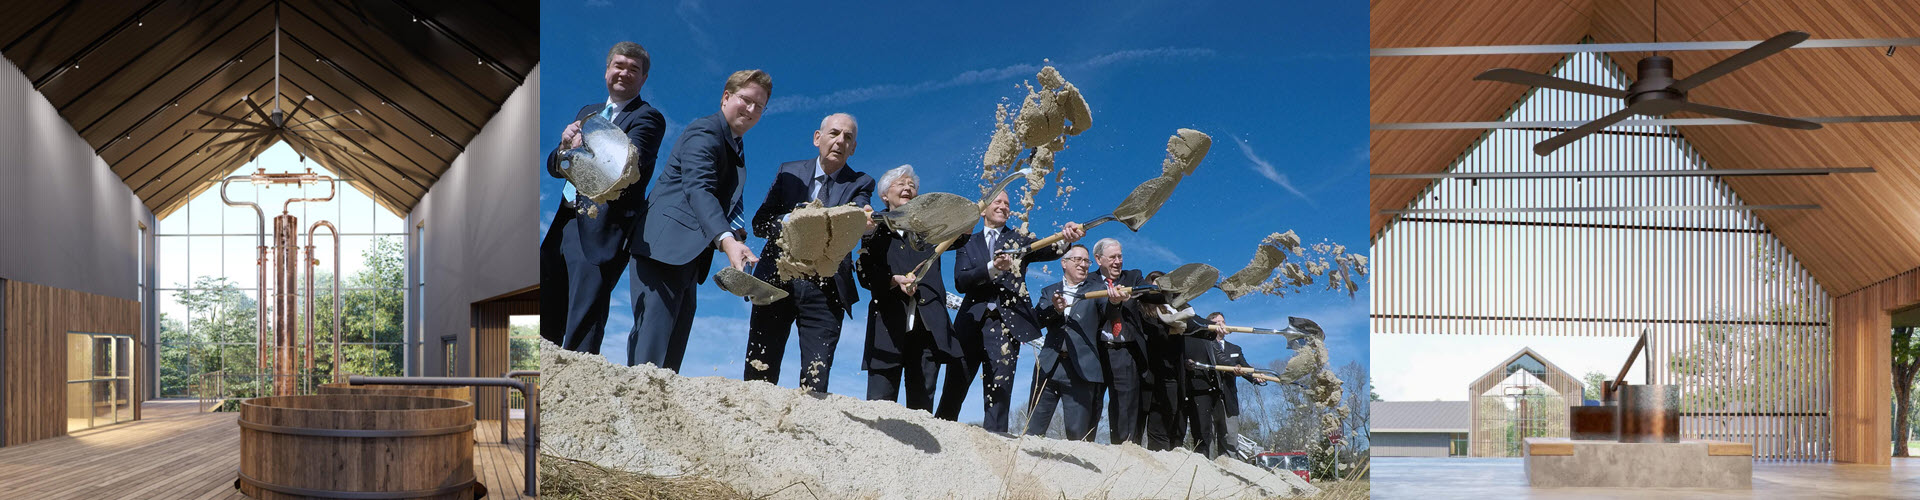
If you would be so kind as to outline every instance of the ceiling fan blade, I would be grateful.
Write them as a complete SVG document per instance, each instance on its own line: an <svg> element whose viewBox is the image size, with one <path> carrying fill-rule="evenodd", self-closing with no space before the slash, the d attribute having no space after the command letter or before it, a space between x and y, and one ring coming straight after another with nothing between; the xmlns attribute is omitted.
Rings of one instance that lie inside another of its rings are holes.
<svg viewBox="0 0 1920 500"><path fill-rule="evenodd" d="M1789 48L1808 39L1811 35L1798 31L1788 31L1770 38L1728 58L1724 59L1685 78L1674 83L1670 88L1674 90L1683 92Z"/></svg>
<svg viewBox="0 0 1920 500"><path fill-rule="evenodd" d="M205 146L202 150L210 152L235 143L255 140L268 135L264 132L245 134L237 138Z"/></svg>
<svg viewBox="0 0 1920 500"><path fill-rule="evenodd" d="M220 114L202 110L195 110L195 113L203 115L212 118L249 126L262 128L266 128L266 124L250 122Z"/></svg>
<svg viewBox="0 0 1920 500"><path fill-rule="evenodd" d="M345 112L340 112L322 117L307 120L287 125L290 128L304 125L309 123L320 122L349 113L362 114L360 110L356 109Z"/></svg>
<svg viewBox="0 0 1920 500"><path fill-rule="evenodd" d="M289 129L290 132L303 133L337 132L369 132L369 129L359 128L334 128L322 129L300 128L296 128L294 129Z"/></svg>
<svg viewBox="0 0 1920 500"><path fill-rule="evenodd" d="M1736 109L1683 101L1677 109L1682 110L1734 119L1758 124L1785 128L1805 130L1814 130L1822 128L1821 124L1814 122Z"/></svg>
<svg viewBox="0 0 1920 500"><path fill-rule="evenodd" d="M243 99L242 102L246 104L262 119L262 123L271 124L273 123L270 115L268 114L259 106L250 99Z"/></svg>
<svg viewBox="0 0 1920 500"><path fill-rule="evenodd" d="M1612 98L1626 98L1626 91L1510 68L1498 68L1486 71L1476 76L1473 80L1486 81L1496 81L1565 91Z"/></svg>
<svg viewBox="0 0 1920 500"><path fill-rule="evenodd" d="M294 109L283 116L282 123L291 122L308 103L313 102L310 95L309 98L301 100Z"/></svg>
<svg viewBox="0 0 1920 500"><path fill-rule="evenodd" d="M1546 156L1563 147L1584 137L1621 121L1637 113L1637 109L1641 104L1634 104L1608 115L1594 120L1568 131L1556 135L1536 144L1533 151L1540 156Z"/></svg>
<svg viewBox="0 0 1920 500"><path fill-rule="evenodd" d="M185 132L188 133L207 133L220 134L241 132L254 133L265 133L268 129L256 127L242 127L240 128L212 128L192 129Z"/></svg>

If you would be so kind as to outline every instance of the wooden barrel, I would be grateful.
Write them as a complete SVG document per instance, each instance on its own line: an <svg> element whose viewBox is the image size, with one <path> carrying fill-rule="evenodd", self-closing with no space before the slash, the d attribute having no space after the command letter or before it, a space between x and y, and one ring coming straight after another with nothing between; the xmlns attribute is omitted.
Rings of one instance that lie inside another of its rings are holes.
<svg viewBox="0 0 1920 500"><path fill-rule="evenodd" d="M239 422L241 429L241 466L237 483L242 492L257 499L355 498L360 499L470 499L485 489L476 482L473 461L474 410L471 402L441 398L355 394L265 397L242 401Z"/></svg>
<svg viewBox="0 0 1920 500"><path fill-rule="evenodd" d="M397 385L363 385L357 386L344 383L329 383L318 386L318 394L373 394L445 398L473 402L473 388L469 386Z"/></svg>

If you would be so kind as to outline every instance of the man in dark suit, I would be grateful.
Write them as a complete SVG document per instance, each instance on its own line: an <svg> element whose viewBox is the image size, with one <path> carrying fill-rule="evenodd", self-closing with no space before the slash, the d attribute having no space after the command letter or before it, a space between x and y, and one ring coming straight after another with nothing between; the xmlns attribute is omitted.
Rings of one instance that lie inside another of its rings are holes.
<svg viewBox="0 0 1920 500"><path fill-rule="evenodd" d="M1063 410L1063 429L1069 439L1090 440L1098 422L1101 405L1100 396L1104 388L1103 351L1091 329L1080 329L1070 313L1086 292L1103 288L1104 283L1086 280L1091 259L1085 246L1076 244L1068 248L1061 260L1063 281L1046 285L1036 299L1035 319L1047 332L1042 347L1036 356L1033 384L1033 408L1025 431L1027 435L1046 436L1057 406Z"/></svg>
<svg viewBox="0 0 1920 500"><path fill-rule="evenodd" d="M1109 297L1112 306L1094 301L1098 305L1097 324L1092 325L1104 353L1108 400L1108 421L1111 443L1141 442L1140 421L1143 396L1142 389L1147 381L1146 337L1140 326L1142 320L1139 302L1128 294L1117 292ZM1139 270L1123 270L1124 261L1121 243L1111 238L1102 238L1093 247L1094 259L1099 265L1096 281L1108 289L1137 286L1146 283Z"/></svg>
<svg viewBox="0 0 1920 500"><path fill-rule="evenodd" d="M693 121L680 135L667 163L648 197L648 207L628 246L634 260L631 281L634 324L629 340L630 366L648 362L677 372L680 367L697 305L697 286L705 282L716 248L725 255L731 268L742 269L758 260L744 243L746 224L742 196L745 160L742 136L757 123L771 95L771 78L758 69L733 72L724 85L720 112Z"/></svg>
<svg viewBox="0 0 1920 500"><path fill-rule="evenodd" d="M986 365L982 378L984 411L983 428L994 432L1007 433L1011 394L1021 344L1041 337L1026 291L1025 274L1029 263L1052 261L1061 257L1058 243L1027 253L1016 265L1014 255L1000 252L1009 249L1023 252L1036 238L1005 226L1011 214L1008 195L1002 190L982 213L983 229L959 240L954 275L955 289L965 295L954 321L954 336L962 348L963 359L947 366L945 383L936 417L956 421L975 375ZM1068 222L1061 233L1066 244L1076 241L1083 233L1077 223Z"/></svg>
<svg viewBox="0 0 1920 500"><path fill-rule="evenodd" d="M862 366L869 374L866 399L898 401L901 387L904 381L907 408L932 411L938 364L956 361L961 354L958 344L952 340L945 304L946 292L937 257L921 281L913 285L911 274L919 263L933 256L931 245L918 245L903 231L883 226L872 230L863 241L857 272L861 285L871 291L866 343ZM909 164L885 172L878 183L878 192L888 208L899 208L917 195L919 179Z"/></svg>
<svg viewBox="0 0 1920 500"><path fill-rule="evenodd" d="M1144 304L1147 312L1143 313L1140 325L1145 337L1147 368L1143 374L1147 379L1142 419L1144 444L1149 450L1162 451L1174 449L1184 442L1186 423L1182 418L1180 409L1185 392L1181 383L1183 379L1184 323L1177 321L1171 324L1164 323L1159 312L1170 308L1156 304ZM1151 283L1165 273L1155 270L1144 277L1144 282ZM1141 297L1142 302L1155 298L1164 303L1164 297Z"/></svg>
<svg viewBox="0 0 1920 500"><path fill-rule="evenodd" d="M744 380L763 380L776 385L790 330L798 322L799 334L801 386L820 393L827 393L834 352L840 337L843 319L858 298L851 257L845 257L832 277L795 279L784 283L778 280L777 265L756 265L754 276L788 290L790 296L772 304L752 308ZM753 219L754 234L767 240L759 257L772 261L784 251L777 243L786 216L798 205L819 199L825 207L850 205L868 208L874 189L874 179L846 165L857 145L858 124L851 115L841 113L827 116L812 136L819 155L814 159L784 163Z"/></svg>
<svg viewBox="0 0 1920 500"><path fill-rule="evenodd" d="M604 77L608 94L607 102L585 105L562 133L561 141L547 157L546 168L551 176L564 178L561 166L561 151L581 146L581 121L597 115L609 120L622 129L639 152L638 181L624 188L618 197L603 204L573 193L571 184L566 186L566 194L543 243L543 317L549 304L554 305L563 349L599 354L611 294L630 257L625 246L644 207L646 180L651 178L664 130L663 114L638 97L650 69L650 57L641 45L621 41L609 50ZM581 216L575 213L596 204L597 217ZM550 321L543 318L543 337Z"/></svg>
<svg viewBox="0 0 1920 500"><path fill-rule="evenodd" d="M1229 452L1235 449L1239 427L1240 409L1237 388L1238 379L1226 378L1222 390L1225 403L1225 426L1223 433L1226 439L1223 443L1223 448ZM1245 358L1240 346L1225 339L1228 333L1215 331L1219 345L1224 356L1222 360L1225 364L1251 368L1252 366ZM1225 326L1224 313L1214 312L1208 315L1209 324ZM1268 382L1248 376L1242 376L1248 381L1256 385L1264 386Z"/></svg>
<svg viewBox="0 0 1920 500"><path fill-rule="evenodd" d="M1232 437L1227 431L1226 421L1229 405L1238 406L1229 402L1237 393L1233 388L1235 377L1212 369L1188 369L1187 374L1187 398L1182 411L1187 417L1188 429L1195 441L1195 451L1213 459L1231 449ZM1185 326L1187 332L1185 355L1186 359L1217 366L1246 366L1238 354L1227 352L1223 336L1207 328L1208 323L1192 321ZM1214 312L1221 319L1211 320L1210 324L1224 324L1224 316Z"/></svg>

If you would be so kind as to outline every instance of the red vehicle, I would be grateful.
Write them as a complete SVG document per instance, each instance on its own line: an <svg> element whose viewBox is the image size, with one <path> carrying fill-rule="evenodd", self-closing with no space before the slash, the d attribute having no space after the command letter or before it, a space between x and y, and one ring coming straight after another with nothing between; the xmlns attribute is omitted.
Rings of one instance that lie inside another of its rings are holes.
<svg viewBox="0 0 1920 500"><path fill-rule="evenodd" d="M1263 468L1273 471L1285 470L1290 471L1304 480L1310 480L1309 475L1310 462L1306 452L1266 452L1255 455L1254 460L1255 464Z"/></svg>

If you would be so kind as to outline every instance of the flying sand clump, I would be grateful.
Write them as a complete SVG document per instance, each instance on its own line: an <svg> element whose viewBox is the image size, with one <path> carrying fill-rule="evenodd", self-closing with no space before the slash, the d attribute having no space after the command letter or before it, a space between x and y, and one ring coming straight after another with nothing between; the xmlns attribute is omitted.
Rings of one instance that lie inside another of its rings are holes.
<svg viewBox="0 0 1920 500"><path fill-rule="evenodd" d="M1361 254L1347 253L1344 245L1328 242L1304 246L1297 234L1290 230L1283 233L1274 233L1263 239L1256 247L1254 256L1249 264L1220 284L1219 288L1227 293L1229 300L1235 300L1255 292L1277 296L1301 291L1325 278L1327 290L1345 290L1351 298L1360 286L1358 280L1367 274L1367 257ZM1287 262L1289 253L1302 258L1302 262Z"/></svg>
<svg viewBox="0 0 1920 500"><path fill-rule="evenodd" d="M997 105L994 130L983 158L982 187L992 186L1003 175L1025 168L1031 169L1013 215L1021 220L1020 229L1027 230L1028 215L1034 204L1034 197L1045 188L1045 177L1054 172L1056 180L1062 176L1054 170L1056 152L1066 149L1065 137L1078 135L1091 127L1091 110L1079 89L1063 77L1051 65L1042 68L1034 80L1040 85L1023 84L1027 93L1016 113L1005 104Z"/></svg>
<svg viewBox="0 0 1920 500"><path fill-rule="evenodd" d="M837 273L842 257L852 252L861 240L869 217L862 208L849 206L823 207L816 201L791 212L776 242L783 252L776 261L780 280L789 280L807 277L830 277Z"/></svg>

